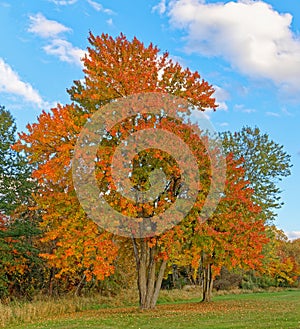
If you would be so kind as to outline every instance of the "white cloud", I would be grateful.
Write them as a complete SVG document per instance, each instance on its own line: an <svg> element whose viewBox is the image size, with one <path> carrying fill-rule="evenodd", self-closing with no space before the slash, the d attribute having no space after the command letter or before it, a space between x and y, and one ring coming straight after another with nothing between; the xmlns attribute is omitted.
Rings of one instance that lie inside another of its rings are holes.
<svg viewBox="0 0 300 329"><path fill-rule="evenodd" d="M216 90L215 91L213 95L216 99L216 102L218 106L217 110L222 110L227 111L228 109L228 107L225 101L229 99L229 95L227 91L224 89L216 85L212 87Z"/></svg>
<svg viewBox="0 0 300 329"><path fill-rule="evenodd" d="M110 19L106 20L106 22L109 26L113 26L113 19L112 18L108 18Z"/></svg>
<svg viewBox="0 0 300 329"><path fill-rule="evenodd" d="M30 27L27 31L34 33L48 41L48 44L43 47L44 51L49 55L57 56L60 60L65 62L72 63L77 65L82 66L81 60L84 56L86 52L82 49L78 48L68 41L64 39L61 35L66 32L73 31L69 28L56 21L49 20L40 13L30 17L31 23Z"/></svg>
<svg viewBox="0 0 300 329"><path fill-rule="evenodd" d="M26 101L34 104L40 108L48 107L48 103L43 100L38 91L33 88L29 83L23 81L15 71L0 57L0 92L3 92L19 96L23 98Z"/></svg>
<svg viewBox="0 0 300 329"><path fill-rule="evenodd" d="M245 108L241 111L248 114L255 113L256 111L256 109L249 108Z"/></svg>
<svg viewBox="0 0 300 329"><path fill-rule="evenodd" d="M111 9L105 8L99 3L95 1L89 0L86 1L97 11L105 13L109 15L115 14L114 13Z"/></svg>
<svg viewBox="0 0 300 329"><path fill-rule="evenodd" d="M291 30L292 15L287 13L279 13L268 4L262 1L252 1L252 0L222 3L220 2L208 4L201 0L170 0L167 10L171 25L177 28L183 29L187 32L185 51L198 53L207 56L220 56L224 58L236 69L245 75L257 78L266 78L285 88L300 88L300 40Z"/></svg>
<svg viewBox="0 0 300 329"><path fill-rule="evenodd" d="M292 240L299 239L300 237L300 231L293 231L289 232L286 232L286 234L290 240Z"/></svg>
<svg viewBox="0 0 300 329"><path fill-rule="evenodd" d="M30 26L28 30L30 32L38 35L41 37L46 38L51 37L55 37L64 32L72 31L71 30L71 29L58 22L53 20L49 20L46 18L40 13L37 13L39 14L29 16L30 22Z"/></svg>
<svg viewBox="0 0 300 329"><path fill-rule="evenodd" d="M48 0L51 2L56 4L57 5L71 5L76 3L78 1L76 0Z"/></svg>
<svg viewBox="0 0 300 329"><path fill-rule="evenodd" d="M216 101L217 106L218 104L217 110L219 111L221 110L226 111L228 110L228 106L226 102L230 97L227 91L224 89L216 85L213 85L213 87L215 91L212 96ZM214 111L210 108L205 109L205 112L209 117L209 113Z"/></svg>
<svg viewBox="0 0 300 329"><path fill-rule="evenodd" d="M152 8L152 12L158 11L161 15L165 13L167 8L166 4L166 0L161 0L157 5Z"/></svg>
<svg viewBox="0 0 300 329"><path fill-rule="evenodd" d="M288 116L292 116L294 115L290 112L285 108L285 107L281 109L281 111L284 115Z"/></svg>
<svg viewBox="0 0 300 329"><path fill-rule="evenodd" d="M244 108L246 107L242 104L236 104L234 107L235 110L241 112L249 114L257 112L256 109L250 108Z"/></svg>
<svg viewBox="0 0 300 329"><path fill-rule="evenodd" d="M224 122L217 124L221 127L225 127L229 126L229 123L227 122Z"/></svg>
<svg viewBox="0 0 300 329"><path fill-rule="evenodd" d="M276 117L280 117L280 114L275 112L268 111L267 113L266 111L266 115L269 116Z"/></svg>
<svg viewBox="0 0 300 329"><path fill-rule="evenodd" d="M95 1L91 0L86 0L89 5L91 6L97 11L105 13L109 15L112 15L116 13L110 9L106 8L103 7L103 5ZM61 6L71 5L75 4L78 0L47 0L57 5L63 5Z"/></svg>
<svg viewBox="0 0 300 329"><path fill-rule="evenodd" d="M175 63L181 64L179 65L184 69L188 68L187 67L187 66L184 59L180 56L169 54L170 55L168 57ZM160 55L163 56L163 55L164 54Z"/></svg>
<svg viewBox="0 0 300 329"><path fill-rule="evenodd" d="M60 60L65 62L77 64L77 65L82 66L81 58L83 58L85 54L85 51L79 48L75 47L69 42L65 40L61 39L54 39L47 45L43 47L43 48L47 54L57 56Z"/></svg>

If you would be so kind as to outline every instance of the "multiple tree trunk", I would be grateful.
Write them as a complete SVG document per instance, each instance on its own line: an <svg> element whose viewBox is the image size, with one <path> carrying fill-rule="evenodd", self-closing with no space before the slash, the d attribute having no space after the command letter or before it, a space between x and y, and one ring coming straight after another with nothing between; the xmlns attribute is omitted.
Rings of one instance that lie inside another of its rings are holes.
<svg viewBox="0 0 300 329"><path fill-rule="evenodd" d="M213 281L212 268L211 264L207 264L203 269L203 279L202 283L203 291L203 295L202 302L211 302L212 297Z"/></svg>
<svg viewBox="0 0 300 329"><path fill-rule="evenodd" d="M145 238L140 239L132 238L132 241L136 263L137 271L137 281L139 293L139 304L141 309L152 309L156 306L162 282L166 270L167 260L158 258L158 254L159 250L157 244L153 245L149 243L149 239ZM213 280L212 266L210 262L207 262L206 256L203 252L201 259L202 285L203 292L202 295L202 302L211 302L212 298Z"/></svg>
<svg viewBox="0 0 300 329"><path fill-rule="evenodd" d="M167 263L167 260L162 259L162 260L158 258L158 249L157 245L151 246L150 248L149 242L147 238L138 239L132 238L137 269L137 279L139 294L139 303L141 309L151 309L155 307L159 294Z"/></svg>

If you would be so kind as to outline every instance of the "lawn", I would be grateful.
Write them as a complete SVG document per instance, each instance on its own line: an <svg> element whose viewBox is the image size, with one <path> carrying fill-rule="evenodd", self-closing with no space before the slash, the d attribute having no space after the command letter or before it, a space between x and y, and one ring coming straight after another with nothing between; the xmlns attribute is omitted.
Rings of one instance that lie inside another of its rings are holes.
<svg viewBox="0 0 300 329"><path fill-rule="evenodd" d="M82 311L55 318L43 322L7 327L11 329L108 329L128 328L143 329L174 329L178 328L183 329L230 329L234 328L239 329L300 329L300 290L295 291L268 292L238 295L217 296L212 303L199 303L199 301L170 303L160 303L155 310L147 311L140 311L135 307L124 307Z"/></svg>

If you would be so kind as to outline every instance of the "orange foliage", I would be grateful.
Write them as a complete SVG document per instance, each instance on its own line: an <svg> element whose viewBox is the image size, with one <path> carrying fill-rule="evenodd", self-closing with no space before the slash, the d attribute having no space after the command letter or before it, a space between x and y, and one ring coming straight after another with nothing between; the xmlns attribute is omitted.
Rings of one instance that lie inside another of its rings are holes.
<svg viewBox="0 0 300 329"><path fill-rule="evenodd" d="M242 159L238 161L234 160L233 155L227 156L227 178L223 197L221 199L215 212L208 220L204 222L199 217L192 227L198 233L190 235L191 247L188 249L187 254L194 269L197 270L201 261L203 266L212 265L213 277L219 274L223 265L230 269L239 267L251 269L258 269L263 266L262 262L263 256L263 246L269 241L266 235L265 223L259 218L260 208L254 204L251 198L253 191L247 186L247 182L244 178L244 170L241 165Z"/></svg>

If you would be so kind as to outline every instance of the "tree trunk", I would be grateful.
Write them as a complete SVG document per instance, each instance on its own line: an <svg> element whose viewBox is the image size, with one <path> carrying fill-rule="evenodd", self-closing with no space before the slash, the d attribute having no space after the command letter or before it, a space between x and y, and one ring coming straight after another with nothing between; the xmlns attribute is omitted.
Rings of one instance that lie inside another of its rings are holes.
<svg viewBox="0 0 300 329"><path fill-rule="evenodd" d="M155 307L156 305L160 290L166 267L167 261L165 260L160 261L156 259L157 253L157 245L149 247L147 238L138 239L132 238L137 270L137 281L139 293L139 305L141 309L150 309Z"/></svg>
<svg viewBox="0 0 300 329"><path fill-rule="evenodd" d="M81 296L81 293L84 286L85 282L86 275L84 273L77 287L75 292L75 296Z"/></svg>
<svg viewBox="0 0 300 329"><path fill-rule="evenodd" d="M207 264L203 269L203 295L202 302L211 302L212 296L213 283L212 268L211 264Z"/></svg>
<svg viewBox="0 0 300 329"><path fill-rule="evenodd" d="M53 287L54 281L53 283L54 279L54 270L51 266L50 271L48 285L48 292L49 296L53 296Z"/></svg>

